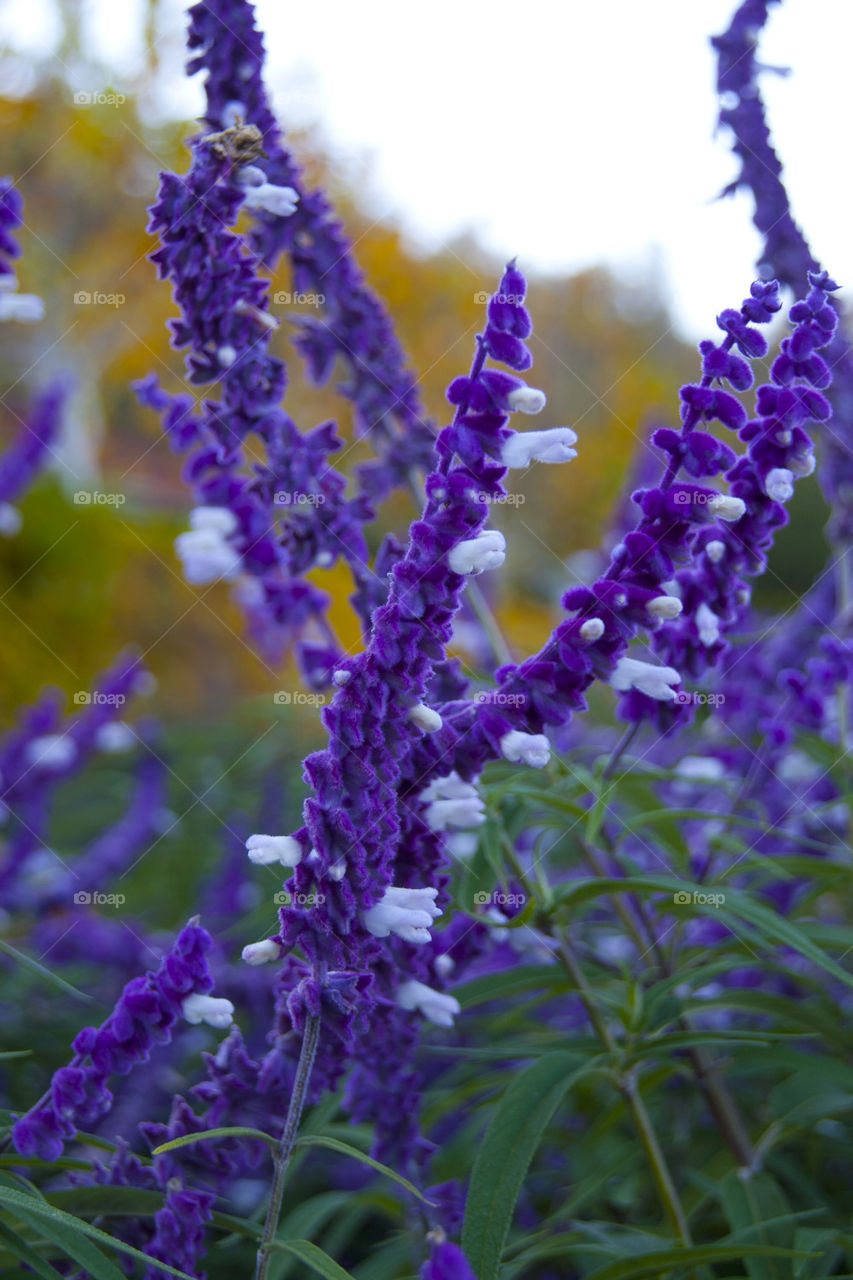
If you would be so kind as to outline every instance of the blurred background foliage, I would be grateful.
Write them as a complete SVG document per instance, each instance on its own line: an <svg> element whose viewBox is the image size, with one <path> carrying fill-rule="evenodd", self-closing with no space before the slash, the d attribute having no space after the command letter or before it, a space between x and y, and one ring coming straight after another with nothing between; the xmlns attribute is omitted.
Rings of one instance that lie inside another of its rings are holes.
<svg viewBox="0 0 853 1280"><path fill-rule="evenodd" d="M171 453L152 414L138 406L129 384L153 370L170 390L182 389L182 357L169 348L166 321L176 310L146 255L155 247L144 227L161 168L186 169L183 141L195 128L193 121L166 121L149 108L164 62L179 68L179 51L154 44L158 56L132 84L87 59L76 4L66 2L60 57L41 63L7 52L0 62L12 91L0 100L6 171L13 175L25 199L21 287L44 296L48 316L38 327L7 326L0 358L0 445L17 431L30 392L58 369L71 369L77 383L66 434L55 468L23 503L24 526L17 538L0 540L2 723L45 683L84 690L122 644L138 643L159 681L161 707L177 717L211 713L244 696L274 690L286 677L261 663L243 640L241 619L222 585L196 590L183 583L171 544L186 522L189 498L180 478L181 461ZM578 460L569 467L536 467L512 484L517 501L494 514L511 539L511 554L497 587L496 611L519 656L541 644L553 625L562 591L584 567L576 553L598 545L615 501L652 427L677 417L678 386L697 372L694 351L676 333L661 301L653 262L627 282L601 270L530 280L536 363L529 380L547 391L549 403L541 425L572 424L581 440ZM328 154L318 127L290 136L311 184L329 188L370 285L386 300L412 362L428 412L441 424L448 418L443 388L468 365L483 307L476 295L492 289L500 266L469 237L426 255L394 225L374 220L351 166ZM814 482L801 485L792 507L796 533L783 537L762 593L783 609L814 575L825 553L819 532L824 516ZM286 408L304 430L332 416L352 442L350 408L333 390L307 387L289 343L289 308L272 304L283 322L274 340L291 373ZM347 611L348 575L337 569L317 578L336 598L335 621L346 645L360 643ZM386 528L403 528L414 513L407 499L390 502L372 531L375 543ZM79 488L121 495L121 505L76 505L73 496ZM85 82L91 95L124 97L118 104L75 101L75 88ZM348 471L365 453L357 441L342 465ZM291 287L282 270L270 285L273 294ZM80 294L112 297L114 303L81 303Z"/></svg>

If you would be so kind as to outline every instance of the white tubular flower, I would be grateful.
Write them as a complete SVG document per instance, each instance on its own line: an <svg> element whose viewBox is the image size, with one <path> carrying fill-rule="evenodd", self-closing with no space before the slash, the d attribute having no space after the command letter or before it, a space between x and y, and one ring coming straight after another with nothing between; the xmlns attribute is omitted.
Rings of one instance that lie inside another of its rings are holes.
<svg viewBox="0 0 853 1280"><path fill-rule="evenodd" d="M550 757L550 744L544 734L534 735L512 729L500 739L500 749L505 759L512 763L524 763L535 768L543 768L548 764Z"/></svg>
<svg viewBox="0 0 853 1280"><path fill-rule="evenodd" d="M202 585L221 579L233 579L241 570L241 559L236 549L226 538L237 529L237 520L233 513L226 507L200 506L190 512L190 531L179 535L175 541L175 549L182 562L185 579L195 585Z"/></svg>
<svg viewBox="0 0 853 1280"><path fill-rule="evenodd" d="M413 889L388 886L381 901L362 914L363 924L374 937L383 938L393 933L410 943L422 944L430 941L429 930L433 922L443 912L434 904L438 890L432 887Z"/></svg>
<svg viewBox="0 0 853 1280"><path fill-rule="evenodd" d="M682 758L675 767L674 772L685 779L701 781L717 781L723 778L725 774L725 767L717 757L693 756L688 755Z"/></svg>
<svg viewBox="0 0 853 1280"><path fill-rule="evenodd" d="M278 960L283 953L282 947L272 939L268 938L245 946L242 951L242 960L249 965L257 966Z"/></svg>
<svg viewBox="0 0 853 1280"><path fill-rule="evenodd" d="M60 769L71 763L77 755L77 746L73 739L63 734L49 734L34 739L26 746L26 755L29 763L36 767L48 769Z"/></svg>
<svg viewBox="0 0 853 1280"><path fill-rule="evenodd" d="M632 688L658 701L673 701L677 696L673 686L681 681L680 673L671 667L658 666L639 660L623 656L617 664L610 681L611 687L620 692L628 692Z"/></svg>
<svg viewBox="0 0 853 1280"><path fill-rule="evenodd" d="M787 468L773 468L766 475L764 481L764 488L768 497L777 502L787 502L794 494L793 472Z"/></svg>
<svg viewBox="0 0 853 1280"><path fill-rule="evenodd" d="M250 861L258 865L268 865L277 863L290 868L297 866L303 858L303 849L299 841L290 836L274 836L263 834L252 834L245 843Z"/></svg>
<svg viewBox="0 0 853 1280"><path fill-rule="evenodd" d="M244 203L245 207L252 209L260 209L280 217L290 216L295 212L299 198L299 194L293 187L281 186L266 182L247 187Z"/></svg>
<svg viewBox="0 0 853 1280"><path fill-rule="evenodd" d="M0 535L8 537L14 536L20 531L22 524L22 517L20 512L12 504L5 502L0 502Z"/></svg>
<svg viewBox="0 0 853 1280"><path fill-rule="evenodd" d="M211 530L227 536L236 531L238 523L234 513L227 507L203 505L192 509L189 515L189 522L192 530Z"/></svg>
<svg viewBox="0 0 853 1280"><path fill-rule="evenodd" d="M667 595L661 595L650 600L646 606L649 613L654 617L659 619L672 620L681 614L683 607L681 600L676 597Z"/></svg>
<svg viewBox="0 0 853 1280"><path fill-rule="evenodd" d="M444 799L476 797L478 795L475 783L464 782L455 770L449 774L435 779L420 791L418 798L423 801L428 801L436 799Z"/></svg>
<svg viewBox="0 0 853 1280"><path fill-rule="evenodd" d="M605 629L605 625L602 619L598 618L589 618L581 626L579 630L579 634L582 639L588 642L593 642L599 639L604 633Z"/></svg>
<svg viewBox="0 0 853 1280"><path fill-rule="evenodd" d="M709 501L708 506L712 513L725 521L730 522L739 520L746 513L746 506L742 499L729 495L717 494Z"/></svg>
<svg viewBox="0 0 853 1280"><path fill-rule="evenodd" d="M410 1011L417 1010L430 1021L440 1026L451 1027L455 1015L461 1012L461 1007L454 997L436 991L425 984L414 980L401 983L397 991L396 1002L402 1009Z"/></svg>
<svg viewBox="0 0 853 1280"><path fill-rule="evenodd" d="M97 731L95 737L95 743L99 750L109 753L119 753L131 749L136 743L138 739L132 729L125 722L117 721L103 724Z"/></svg>
<svg viewBox="0 0 853 1280"><path fill-rule="evenodd" d="M35 295L10 292L0 292L0 321L12 320L21 323L36 323L44 318L45 310L43 299Z"/></svg>
<svg viewBox="0 0 853 1280"><path fill-rule="evenodd" d="M407 712L408 718L415 726L430 734L442 728L442 717L431 708L421 703L413 706Z"/></svg>
<svg viewBox="0 0 853 1280"><path fill-rule="evenodd" d="M544 407L546 403L546 396L541 390L527 386L521 386L516 388L507 395L506 402L510 411L518 411L528 415L538 414Z"/></svg>
<svg viewBox="0 0 853 1280"><path fill-rule="evenodd" d="M234 100L225 104L221 113L221 121L223 129L230 129L246 122L247 115L247 111L246 107L242 102Z"/></svg>
<svg viewBox="0 0 853 1280"><path fill-rule="evenodd" d="M448 556L448 564L453 572L465 575L476 575L486 570L497 568L503 564L505 558L506 542L503 534L496 530L483 530L475 538L462 541L452 548Z"/></svg>
<svg viewBox="0 0 853 1280"><path fill-rule="evenodd" d="M793 456L788 458L788 468L795 477L806 477L814 473L816 465L816 459L813 452L808 452L803 454Z"/></svg>
<svg viewBox="0 0 853 1280"><path fill-rule="evenodd" d="M577 443L577 435L571 428L561 427L548 430L514 433L502 446L501 459L505 466L511 468L520 468L527 467L534 461L549 463L559 463L571 460L577 456L577 452L572 446Z"/></svg>
<svg viewBox="0 0 853 1280"><path fill-rule="evenodd" d="M712 563L719 563L725 555L726 548L725 543L716 539L708 542L705 546L705 551Z"/></svg>
<svg viewBox="0 0 853 1280"><path fill-rule="evenodd" d="M231 1000L195 993L183 999L182 1006L183 1017L190 1023L194 1025L204 1022L216 1029L226 1029L231 1026L233 1020L234 1006Z"/></svg>
<svg viewBox="0 0 853 1280"><path fill-rule="evenodd" d="M720 622L719 618L704 601L697 608L695 617L696 625L700 641L704 646L709 647L718 642L720 638Z"/></svg>
<svg viewBox="0 0 853 1280"><path fill-rule="evenodd" d="M434 831L444 831L449 828L466 829L480 825L485 821L484 802L476 791L471 797L437 799L428 804L423 816L428 826Z"/></svg>
<svg viewBox="0 0 853 1280"><path fill-rule="evenodd" d="M474 855L478 846L479 838L475 831L453 831L446 836L445 847L450 856L465 862Z"/></svg>

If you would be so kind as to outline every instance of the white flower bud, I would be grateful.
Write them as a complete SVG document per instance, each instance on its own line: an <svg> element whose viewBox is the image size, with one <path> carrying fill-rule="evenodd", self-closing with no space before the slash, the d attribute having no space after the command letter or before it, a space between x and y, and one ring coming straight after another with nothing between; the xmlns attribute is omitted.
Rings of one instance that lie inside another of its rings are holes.
<svg viewBox="0 0 853 1280"><path fill-rule="evenodd" d="M504 442L501 451L501 459L505 466L511 468L521 468L530 466L533 461L548 463L559 463L571 460L577 456L577 452L572 446L577 443L577 435L572 429L564 427L547 430L515 433Z"/></svg>
<svg viewBox="0 0 853 1280"><path fill-rule="evenodd" d="M816 459L814 453L809 452L801 455L796 455L788 459L788 468L795 477L806 477L814 473L816 465Z"/></svg>
<svg viewBox="0 0 853 1280"><path fill-rule="evenodd" d="M237 127L237 126L246 122L247 112L245 105L239 101L230 101L224 105L221 114L221 120L222 128L226 130Z"/></svg>
<svg viewBox="0 0 853 1280"><path fill-rule="evenodd" d="M434 964L434 968L437 974L441 977L446 977L453 972L456 966L455 962L448 953L443 953L435 957Z"/></svg>
<svg viewBox="0 0 853 1280"><path fill-rule="evenodd" d="M348 683L352 676L352 672L345 669L338 669L333 672L332 681L336 686L341 687L345 686Z"/></svg>
<svg viewBox="0 0 853 1280"><path fill-rule="evenodd" d="M35 323L43 319L45 312L44 302L40 297L30 294L20 294L12 292L1 292L0 297L0 321L12 320L22 323Z"/></svg>
<svg viewBox="0 0 853 1280"><path fill-rule="evenodd" d="M231 1026L233 1020L234 1006L231 1000L195 993L182 1000L182 1012L185 1019L190 1023L194 1025L204 1022L216 1029L222 1030Z"/></svg>
<svg viewBox="0 0 853 1280"><path fill-rule="evenodd" d="M478 794L475 783L464 782L455 770L449 774L435 779L419 792L418 798L423 801L428 801L439 798L443 799L476 797Z"/></svg>
<svg viewBox="0 0 853 1280"><path fill-rule="evenodd" d="M237 518L229 508L218 506L198 506L190 511L189 518L191 529L196 530L210 530L228 536L237 530L238 526Z"/></svg>
<svg viewBox="0 0 853 1280"><path fill-rule="evenodd" d="M530 734L512 729L500 739L500 750L505 759L512 763L524 763L535 768L543 768L548 764L550 757L550 744L544 734Z"/></svg>
<svg viewBox="0 0 853 1280"><path fill-rule="evenodd" d="M430 802L425 809L423 817L429 827L436 831L443 831L452 828L466 829L480 825L485 821L484 802L475 791L470 797L436 799Z"/></svg>
<svg viewBox="0 0 853 1280"><path fill-rule="evenodd" d="M605 628L604 622L599 618L589 618L581 626L579 630L580 637L587 642L593 642L597 640L604 634Z"/></svg>
<svg viewBox="0 0 853 1280"><path fill-rule="evenodd" d="M257 865L269 865L277 863L292 868L298 865L303 857L303 848L299 841L290 836L274 836L263 834L252 834L246 842L246 847L250 861Z"/></svg>
<svg viewBox="0 0 853 1280"><path fill-rule="evenodd" d="M402 1008L409 1011L417 1010L430 1021L440 1026L449 1027L453 1025L454 1016L461 1012L461 1007L454 997L436 991L425 984L414 980L409 980L400 984L397 993L396 1002Z"/></svg>
<svg viewBox="0 0 853 1280"><path fill-rule="evenodd" d="M718 642L720 638L720 619L703 600L697 608L695 617L696 625L700 641L704 646L709 647Z"/></svg>
<svg viewBox="0 0 853 1280"><path fill-rule="evenodd" d="M109 753L119 753L131 749L137 742L137 736L127 724L120 721L104 723L97 731L95 735L95 743L99 750Z"/></svg>
<svg viewBox="0 0 853 1280"><path fill-rule="evenodd" d="M685 779L700 781L717 781L723 778L725 774L725 768L722 762L716 757L695 756L686 756L674 767L674 772Z"/></svg>
<svg viewBox="0 0 853 1280"><path fill-rule="evenodd" d="M479 843L479 838L475 831L452 831L445 837L445 847L450 856L461 861L466 861L472 857L476 851Z"/></svg>
<svg viewBox="0 0 853 1280"><path fill-rule="evenodd" d="M179 535L175 540L175 550L182 562L184 576L188 582L194 585L202 585L219 580L231 580L240 574L242 563L241 558L235 547L227 541L221 532L212 528L197 528Z"/></svg>
<svg viewBox="0 0 853 1280"><path fill-rule="evenodd" d="M244 203L245 207L252 209L260 209L280 217L290 216L295 212L299 198L299 193L293 188L265 182L259 185L247 187Z"/></svg>
<svg viewBox="0 0 853 1280"><path fill-rule="evenodd" d="M678 598L668 595L661 595L650 600L646 606L649 613L655 618L671 620L679 616L683 608L682 602Z"/></svg>
<svg viewBox="0 0 853 1280"><path fill-rule="evenodd" d="M263 185L267 180L267 176L263 170L254 165L246 164L239 168L236 175L236 180L240 185L248 187L257 187Z"/></svg>
<svg viewBox="0 0 853 1280"><path fill-rule="evenodd" d="M787 502L794 494L793 473L788 468L773 468L766 475L764 481L764 488L768 497L777 502Z"/></svg>
<svg viewBox="0 0 853 1280"><path fill-rule="evenodd" d="M218 348L217 353L217 357L220 364L223 368L230 368L234 363L237 357L237 352L233 346L227 344Z"/></svg>
<svg viewBox="0 0 853 1280"><path fill-rule="evenodd" d="M20 512L12 504L5 502L0 502L0 535L10 537L16 535L20 530L22 526L22 517Z"/></svg>
<svg viewBox="0 0 853 1280"><path fill-rule="evenodd" d="M441 729L443 721L440 715L431 708L421 703L409 708L407 714L410 721L425 732L431 733Z"/></svg>
<svg viewBox="0 0 853 1280"><path fill-rule="evenodd" d="M486 570L497 568L504 563L506 542L503 534L496 530L482 530L475 538L462 541L452 548L448 555L448 563L451 570L456 573L466 575L476 575Z"/></svg>
<svg viewBox="0 0 853 1280"><path fill-rule="evenodd" d="M521 386L510 392L507 397L507 405L510 411L518 411L528 415L538 414L544 407L546 403L546 397L543 391L527 386Z"/></svg>
<svg viewBox="0 0 853 1280"><path fill-rule="evenodd" d="M363 913L362 918L364 925L373 936L383 938L393 933L410 943L422 944L430 941L429 930L433 922L443 912L434 904L438 890L432 887L413 889L388 886L381 901Z"/></svg>
<svg viewBox="0 0 853 1280"><path fill-rule="evenodd" d="M244 962L252 966L257 966L278 960L283 953L282 947L272 939L268 938L245 946L242 951L242 958Z"/></svg>
<svg viewBox="0 0 853 1280"><path fill-rule="evenodd" d="M679 672L670 667L658 666L639 660L623 656L617 664L610 681L611 686L618 692L626 692L633 689L659 701L673 701L677 696L675 691L671 686L680 682L681 678Z"/></svg>
<svg viewBox="0 0 853 1280"><path fill-rule="evenodd" d="M712 513L725 521L730 522L739 520L746 513L746 506L742 499L729 495L717 494L709 501L708 506Z"/></svg>
<svg viewBox="0 0 853 1280"><path fill-rule="evenodd" d="M725 555L726 547L724 542L716 539L708 542L705 546L705 551L712 563L719 563Z"/></svg>
<svg viewBox="0 0 853 1280"><path fill-rule="evenodd" d="M63 734L48 734L34 739L28 743L25 752L28 762L35 767L49 769L60 769L71 763L77 757L77 746L72 738Z"/></svg>

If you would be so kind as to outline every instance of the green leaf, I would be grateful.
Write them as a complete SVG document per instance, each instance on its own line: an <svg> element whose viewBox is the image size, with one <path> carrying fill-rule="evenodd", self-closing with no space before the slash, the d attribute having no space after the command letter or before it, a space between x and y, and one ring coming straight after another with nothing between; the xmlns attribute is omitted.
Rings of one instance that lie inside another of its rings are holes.
<svg viewBox="0 0 853 1280"><path fill-rule="evenodd" d="M0 1061L15 1059L31 1056L33 1051L28 1049L26 1050L16 1050L0 1052Z"/></svg>
<svg viewBox="0 0 853 1280"><path fill-rule="evenodd" d="M298 1138L295 1143L295 1147L319 1146L337 1153L350 1156L356 1159L395 1181L428 1206L432 1204L418 1189L414 1184L387 1166L375 1160L358 1149L337 1139L323 1135L313 1135L309 1134Z"/></svg>
<svg viewBox="0 0 853 1280"><path fill-rule="evenodd" d="M793 1243L793 1226L790 1220L790 1204L775 1179L764 1171L743 1176L740 1171L727 1176L720 1185L720 1199L730 1227L742 1236L746 1230L757 1237L761 1244L787 1248ZM784 1266L770 1258L755 1257L744 1261L751 1280L789 1280L792 1273L790 1266Z"/></svg>
<svg viewBox="0 0 853 1280"><path fill-rule="evenodd" d="M38 1275L43 1277L47 1280L61 1279L61 1274L15 1231L0 1220L0 1238L11 1253L29 1266Z"/></svg>
<svg viewBox="0 0 853 1280"><path fill-rule="evenodd" d="M506 1000L530 990L548 990L556 994L574 989L565 974L553 964L512 968L469 981L453 989L453 993L465 1010L493 1000Z"/></svg>
<svg viewBox="0 0 853 1280"><path fill-rule="evenodd" d="M462 1236L462 1248L480 1280L496 1280L503 1250L518 1195L535 1151L550 1120L568 1089L589 1071L586 1065L574 1070L575 1060L564 1053L552 1053L535 1063L514 1079L501 1101L487 1130L473 1167Z"/></svg>
<svg viewBox="0 0 853 1280"><path fill-rule="evenodd" d="M18 963L24 968L78 1000L91 1003L93 997L81 991L47 968L34 959L19 951L8 943L0 939L0 950Z"/></svg>
<svg viewBox="0 0 853 1280"><path fill-rule="evenodd" d="M27 1195L8 1187L0 1187L0 1203L6 1204L14 1214L35 1227L67 1251L66 1239L70 1239L76 1248L80 1235L95 1240L144 1262L148 1266L152 1266L152 1259L137 1249L111 1236L90 1224L72 1216L31 1195ZM84 1262L84 1266L100 1280L125 1280L121 1272L98 1251L94 1249L96 1268L99 1260L111 1269L108 1274L103 1268L98 1272L90 1263ZM194 1280L184 1272L158 1261L156 1265L167 1274L176 1276L183 1280ZM71 1252L70 1256L81 1262L76 1253Z"/></svg>
<svg viewBox="0 0 853 1280"><path fill-rule="evenodd" d="M220 1138L239 1137L245 1137L264 1141L274 1152L278 1150L279 1142L272 1135L250 1127L234 1126L236 1127L226 1127L185 1135L158 1146L153 1152L154 1156L198 1142Z"/></svg>
<svg viewBox="0 0 853 1280"><path fill-rule="evenodd" d="M798 1258L811 1256L807 1252L780 1248L744 1245L709 1244L689 1247L677 1247L665 1250L656 1251L615 1262L586 1275L584 1280L658 1280L672 1270L684 1271L688 1268L733 1260L737 1261L758 1257Z"/></svg>
<svg viewBox="0 0 853 1280"><path fill-rule="evenodd" d="M277 1249L282 1249L290 1253L326 1280L353 1280L351 1273L345 1270L318 1246L310 1241L297 1239L289 1241L274 1240L273 1247Z"/></svg>

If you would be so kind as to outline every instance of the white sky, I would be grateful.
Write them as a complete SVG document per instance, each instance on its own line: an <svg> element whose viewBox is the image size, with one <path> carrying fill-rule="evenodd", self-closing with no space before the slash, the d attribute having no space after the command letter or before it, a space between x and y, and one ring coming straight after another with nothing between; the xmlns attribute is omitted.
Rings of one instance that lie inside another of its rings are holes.
<svg viewBox="0 0 853 1280"><path fill-rule="evenodd" d="M692 336L712 331L715 312L739 302L752 278L758 243L746 196L718 203L712 199L735 172L724 134L714 138L713 60L706 38L726 26L736 0L477 0L436 0L417 6L394 0L314 0L310 3L257 0L270 56L269 80L284 125L319 121L334 154L361 174L367 160L369 209L398 219L418 242L437 247L465 229L474 231L488 248L531 269L575 269L602 262L628 272L635 263L656 263L672 310ZM772 15L760 52L764 61L793 67L790 78L763 77L773 133L785 165L794 210L820 257L841 282L853 281L853 170L848 162L851 109L845 71L853 54L853 5L835 0L786 0ZM92 39L115 65L134 66L141 0L87 0ZM50 10L50 0L5 0L0 6L0 31L31 47L49 41L50 23L34 20L34 10ZM191 116L200 108L201 90L181 87L175 77L174 108ZM176 0L161 0L162 28L177 39L183 18Z"/></svg>

